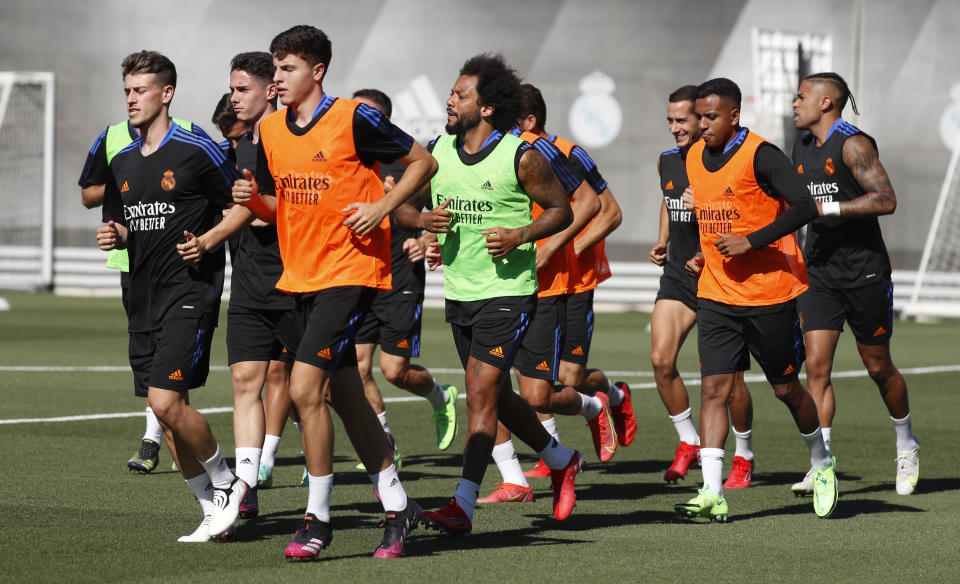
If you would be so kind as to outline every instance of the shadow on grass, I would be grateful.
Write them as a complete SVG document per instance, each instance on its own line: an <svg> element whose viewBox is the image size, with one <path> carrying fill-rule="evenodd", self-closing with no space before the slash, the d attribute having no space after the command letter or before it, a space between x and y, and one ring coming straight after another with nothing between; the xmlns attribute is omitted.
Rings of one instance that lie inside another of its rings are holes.
<svg viewBox="0 0 960 584"><path fill-rule="evenodd" d="M413 533L405 548L404 557L426 557L436 555L445 551L511 548L521 546L538 546L592 543L592 540L545 537L543 528L535 524L530 527L484 532L466 537L460 537L434 532L423 526ZM555 530L560 523L553 521L549 527Z"/></svg>
<svg viewBox="0 0 960 584"><path fill-rule="evenodd" d="M545 529L557 531L576 531L580 532L611 527L647 524L678 523L682 522L674 512L663 510L640 510L626 514L613 514L579 513L575 511L564 522L557 521L551 517L528 515L531 519L532 524L539 529Z"/></svg>

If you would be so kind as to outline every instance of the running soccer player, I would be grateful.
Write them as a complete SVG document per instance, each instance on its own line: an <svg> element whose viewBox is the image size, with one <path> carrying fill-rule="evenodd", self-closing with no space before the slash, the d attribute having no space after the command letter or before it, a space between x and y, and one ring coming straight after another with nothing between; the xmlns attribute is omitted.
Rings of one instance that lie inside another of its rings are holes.
<svg viewBox="0 0 960 584"><path fill-rule="evenodd" d="M728 79L718 77L699 86L696 96L702 139L689 148L685 164L693 195L702 251L687 263L693 273L698 273L698 348L701 361L701 462L704 484L695 498L674 506L679 514L725 521L729 512L722 485L724 444L728 431L727 405L737 372L749 367L749 351L759 362L777 397L787 405L807 446L814 471L814 509L818 517L830 516L837 503L835 464L824 445L815 403L797 377L804 358L795 298L807 289L805 268L794 232L816 215L816 206L785 157L777 148L740 125L740 88Z"/></svg>
<svg viewBox="0 0 960 584"><path fill-rule="evenodd" d="M82 204L89 210L103 205L105 185L111 178L109 165L115 155L138 137L137 131L128 120L107 127L95 140L89 152L77 184L81 187ZM137 452L126 463L129 470L141 473L151 473L159 464L160 438L164 438L175 464L176 460L175 444L169 430L163 427L148 404L146 410L146 427ZM128 314L129 292L129 271L126 250L115 249L108 252L107 268L120 270L122 301L126 315ZM189 131L205 137L206 133L198 126L177 118L170 118L178 125ZM134 396L146 399L146 386L139 385L135 379Z"/></svg>
<svg viewBox="0 0 960 584"><path fill-rule="evenodd" d="M231 473L205 418L188 403L188 390L203 385L207 377L212 333L216 324L223 281L224 259L222 248L208 253L191 264L182 260L177 251L181 241L203 236L212 229L225 230L240 228L233 216L214 226L230 201L230 185L236 174L214 141L187 131L171 121L167 112L176 87L176 69L171 61L159 53L146 51L130 54L121 63L130 124L140 132L136 139L114 156L110 164L112 179L106 183L103 214L108 223L97 230L98 245L103 250L128 249L130 276L128 323L130 335L130 363L138 384L147 386L147 400L161 422L173 432L180 471L203 508L204 518L197 530L179 541L208 541L232 529L248 485Z"/></svg>
<svg viewBox="0 0 960 584"><path fill-rule="evenodd" d="M636 424L629 387L623 382L611 383L602 371L586 368L593 331L593 292L599 283L610 276L609 265L605 256L603 239L620 225L621 211L606 182L600 174L595 163L583 149L574 143L545 131L546 107L541 91L529 84L523 88L524 102L528 105L518 125L521 130L534 133L550 141L566 156L578 180L585 181L595 193L600 203L600 209L587 226L576 235L573 241L572 257L576 266L572 270L563 316L564 338L560 354L559 381L562 385L573 387L582 394L591 395L606 394L613 419L615 432L597 437L600 428L594 425L590 428L595 437L595 447L598 440L604 445L605 457L612 455L617 445L628 446L636 435ZM538 417L551 435L559 439L556 423L550 414L539 413ZM534 468L524 473L528 477L550 476L549 469L541 459Z"/></svg>
<svg viewBox="0 0 960 584"><path fill-rule="evenodd" d="M541 94L532 84L522 84L521 89L521 105L517 124L529 129L523 131L517 126L511 132L532 146L546 158L565 191L573 214L571 224L560 232L536 242L538 291L537 310L523 341L534 360L516 359L513 370L519 381L521 395L538 413L538 418L552 420L552 414L583 415L588 421L597 456L603 462L609 461L615 453L617 442L607 396L602 393L593 396L580 393L572 387L553 386L558 377L559 357L562 346L567 297L572 291L576 263L572 240L598 212L600 205L597 195L588 184L573 173L565 156L541 133L546 114ZM503 479L491 494L478 500L478 503L513 502L533 502L533 492L520 466L510 432L499 422L497 436L492 456ZM537 218L543 210L539 205L533 204L533 217Z"/></svg>
<svg viewBox="0 0 960 584"><path fill-rule="evenodd" d="M915 490L919 473L918 442L912 431L906 382L892 361L890 347L893 325L891 267L877 217L895 212L897 197L878 155L875 140L841 118L843 110L851 95L845 80L835 73L819 73L807 76L800 84L793 106L796 127L811 132L793 147L793 167L816 201L820 217L810 223L804 248L811 288L798 298L807 352L808 388L817 404L825 442L829 451L831 442L830 432L836 405L831 375L835 351L844 322L848 322L864 365L877 386L893 422L896 435L896 493L907 496ZM791 488L799 495L812 491L811 472Z"/></svg>
<svg viewBox="0 0 960 584"><path fill-rule="evenodd" d="M697 281L686 273L683 265L701 249L696 220L692 211L685 208L682 196L689 186L686 169L686 155L692 145L700 139L700 121L695 111L697 86L686 85L671 93L668 100L667 117L670 132L676 141L676 147L661 154L657 164L663 198L660 215L658 243L651 249L649 256L653 263L664 268L651 319L651 360L658 392L680 440L673 462L664 475L666 481L675 481L686 476L690 464L699 460L700 439L693 421L687 391L676 365L679 350L696 321L697 299ZM741 373L737 371L729 405L730 415L736 441L736 451L730 475L724 483L724 489L749 487L754 466L752 444L752 403Z"/></svg>
<svg viewBox="0 0 960 584"><path fill-rule="evenodd" d="M408 533L420 523L420 505L407 497L396 471L386 435L365 397L357 368L354 334L358 323L379 290L390 288L389 212L423 186L436 170L436 163L426 150L377 111L355 101L330 97L323 90L323 80L331 59L331 42L321 29L299 24L275 36L270 46L276 68L274 79L282 105L288 106L261 121L256 178L248 171L234 185L234 201L249 206L263 220L276 222L283 272L275 287L294 296L300 319L301 335L290 379L290 393L301 419L309 485L306 513L284 555L291 559L312 560L331 543L330 496L332 485L333 427L327 400L336 410L386 509L385 534L373 556L387 558L401 556ZM393 190L385 195L375 164L398 160L408 168Z"/></svg>
<svg viewBox="0 0 960 584"><path fill-rule="evenodd" d="M374 353L378 344L380 348L380 370L389 382L409 392L427 399L432 407L438 448L445 451L452 444L457 432L457 388L451 385L440 386L426 368L410 363L411 358L419 357L423 296L425 284L424 251L426 243L421 241L416 234L399 228L392 213L390 217L392 289L378 294L360 324L356 336L358 368L363 383L366 396L385 431L392 438L394 461L399 469L402 464L388 421L382 396L372 373ZM392 104L388 95L376 89L362 89L354 92L353 99L379 111L389 120L392 113ZM392 190L403 171L402 165L392 164L380 166L385 192Z"/></svg>
<svg viewBox="0 0 960 584"><path fill-rule="evenodd" d="M513 433L539 453L553 471L554 518L566 520L575 504L574 482L583 460L580 453L565 447L547 433L526 401L509 389L509 370L515 358L535 363L524 336L537 307L536 241L565 229L571 221L570 206L546 159L527 143L508 133L517 119L520 81L502 57L483 54L466 60L447 100L447 134L430 143L440 168L430 184L431 211L423 214L409 202L398 209L397 217L402 227L427 229L436 233L443 262L446 314L465 373L468 422L462 477L451 500L441 510L424 512L424 523L452 534L469 535L480 485L493 450L498 418ZM535 221L531 215L532 202L544 209Z"/></svg>

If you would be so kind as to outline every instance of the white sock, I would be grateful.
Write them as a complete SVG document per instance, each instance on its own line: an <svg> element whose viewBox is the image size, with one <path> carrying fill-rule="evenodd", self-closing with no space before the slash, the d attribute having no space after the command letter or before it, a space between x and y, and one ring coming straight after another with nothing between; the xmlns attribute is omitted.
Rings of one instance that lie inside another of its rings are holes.
<svg viewBox="0 0 960 584"><path fill-rule="evenodd" d="M406 509L407 505L407 496L399 478L395 465L391 464L388 468L378 473L369 474L372 483L377 489L385 511L402 511Z"/></svg>
<svg viewBox="0 0 960 584"><path fill-rule="evenodd" d="M555 420L552 416L550 418L541 421L541 424L550 435L559 442L560 439Z"/></svg>
<svg viewBox="0 0 960 584"><path fill-rule="evenodd" d="M479 492L479 485L464 478L461 478L455 491L454 498L458 504L472 522L477 499Z"/></svg>
<svg viewBox="0 0 960 584"><path fill-rule="evenodd" d="M626 398L625 392L618 387L612 382L608 381L609 387L606 392L609 398L611 406L620 406Z"/></svg>
<svg viewBox="0 0 960 584"><path fill-rule="evenodd" d="M197 499L205 516L213 513L213 488L209 477L205 472L195 477L185 480L188 486Z"/></svg>
<svg viewBox="0 0 960 584"><path fill-rule="evenodd" d="M548 467L552 470L562 469L567 466L573 456L574 451L566 447L555 438L547 445L547 447L538 453L540 457Z"/></svg>
<svg viewBox="0 0 960 584"><path fill-rule="evenodd" d="M330 522L330 503L333 481L333 474L322 476L314 476L308 474L308 499L306 513L311 513L316 516L319 520L326 522Z"/></svg>
<svg viewBox="0 0 960 584"><path fill-rule="evenodd" d="M293 422L293 424L297 430L300 435L302 436L303 431L302 430L302 423L300 422Z"/></svg>
<svg viewBox="0 0 960 584"><path fill-rule="evenodd" d="M902 419L895 419L891 417L896 432L897 444L897 452L909 452L918 446L919 443L912 431L911 416L909 413Z"/></svg>
<svg viewBox="0 0 960 584"><path fill-rule="evenodd" d="M378 420L386 433L391 433L390 427L387 418L386 412L384 411L377 415Z"/></svg>
<svg viewBox="0 0 960 584"><path fill-rule="evenodd" d="M676 416L668 416L674 425L680 440L690 445L700 445L700 440L695 427L692 421L692 412L690 407Z"/></svg>
<svg viewBox="0 0 960 584"><path fill-rule="evenodd" d="M735 437L736 444L735 457L739 456L749 461L753 461L754 455L752 448L752 428L743 433L741 433L734 429L733 433Z"/></svg>
<svg viewBox="0 0 960 584"><path fill-rule="evenodd" d="M590 396L580 393L581 403L581 409L579 414L589 420L596 418L602 411L603 406L601 400L594 396Z"/></svg>
<svg viewBox="0 0 960 584"><path fill-rule="evenodd" d="M824 443L826 449L829 453L831 450L831 427L821 427L821 430Z"/></svg>
<svg viewBox="0 0 960 584"><path fill-rule="evenodd" d="M429 401L434 410L444 408L447 397L447 392L433 379L433 386L429 393L424 397Z"/></svg>
<svg viewBox="0 0 960 584"><path fill-rule="evenodd" d="M262 449L249 447L235 447L236 465L236 476L241 479L250 486L256 486L258 481L258 475Z"/></svg>
<svg viewBox="0 0 960 584"><path fill-rule="evenodd" d="M235 475L230 470L224 458L218 445L216 451L212 457L205 461L198 460L206 471L214 487L222 489L229 488L233 482Z"/></svg>
<svg viewBox="0 0 960 584"><path fill-rule="evenodd" d="M516 453L512 439L501 444L495 445L492 452L492 457L498 468L504 482L524 486L530 486L524 475Z"/></svg>
<svg viewBox="0 0 960 584"><path fill-rule="evenodd" d="M267 434L264 439L264 444L261 455L261 463L272 470L275 465L275 459L281 437Z"/></svg>
<svg viewBox="0 0 960 584"><path fill-rule="evenodd" d="M146 425L145 432L142 439L148 439L160 444L163 432L162 428L158 420L151 407L147 406L145 410L146 412Z"/></svg>
<svg viewBox="0 0 960 584"><path fill-rule="evenodd" d="M810 450L810 461L813 468L826 466L831 464L830 457L823 441L821 427L818 427L814 432L808 435L800 434Z"/></svg>
<svg viewBox="0 0 960 584"><path fill-rule="evenodd" d="M722 476L723 472L724 452L723 448L700 448L700 458L704 484L708 488L719 496L723 496Z"/></svg>

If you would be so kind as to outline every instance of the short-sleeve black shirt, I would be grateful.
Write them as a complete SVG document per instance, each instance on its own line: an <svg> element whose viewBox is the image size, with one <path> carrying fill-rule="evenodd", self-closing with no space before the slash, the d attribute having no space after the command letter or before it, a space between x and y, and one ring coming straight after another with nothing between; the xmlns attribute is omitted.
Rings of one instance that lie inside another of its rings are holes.
<svg viewBox="0 0 960 584"><path fill-rule="evenodd" d="M689 278L684 269L685 263L700 251L699 233L696 218L693 212L684 208L681 195L689 185L686 169L686 153L678 147L660 154L660 186L669 216L669 235L667 257L664 270L685 281Z"/></svg>

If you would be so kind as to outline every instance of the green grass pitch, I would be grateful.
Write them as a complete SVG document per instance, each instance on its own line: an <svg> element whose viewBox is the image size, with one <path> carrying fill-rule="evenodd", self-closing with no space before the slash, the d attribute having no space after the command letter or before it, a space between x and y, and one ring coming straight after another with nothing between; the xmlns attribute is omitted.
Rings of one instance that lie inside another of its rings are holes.
<svg viewBox="0 0 960 584"><path fill-rule="evenodd" d="M143 411L143 402L133 397L130 372L115 369L127 365L125 324L119 299L88 299L4 293L12 308L0 315L0 582L530 582L960 582L960 461L956 371L907 373L915 431L921 442L921 478L916 494L904 498L894 494L894 432L874 384L866 376L835 378L838 402L833 441L840 468L840 503L831 519L816 519L810 499L795 499L788 488L808 470L807 452L787 411L764 381L749 382L755 405L756 475L749 490L727 492L731 515L728 524L709 524L676 518L672 505L694 496L701 472L693 468L686 481L670 486L661 481L677 440L649 375L649 314L598 314L591 363L632 384L639 429L636 441L606 464L597 463L583 418L567 417L557 421L563 442L582 450L588 463L578 481L578 507L565 523L552 520L549 479L533 479L535 503L480 506L476 513L474 536L455 540L421 528L412 533L404 559L383 562L370 557L380 538L381 510L341 428L337 430L332 546L314 563L286 563L282 553L306 504L306 491L298 485L301 469L299 437L291 424L279 449L274 488L260 493L261 518L240 524L239 541L225 544L178 544L175 538L194 530L201 514L164 448L159 472L135 476L124 468L143 432L143 417L7 423L11 420ZM449 452L436 451L429 406L423 401L388 402L387 411L406 466L400 472L407 491L427 509L441 506L454 491L460 469L463 429ZM895 323L894 360L902 370L960 364L960 322L940 324ZM421 364L438 370L438 381L462 386L462 374L440 309L425 309ZM231 406L222 316L208 386L192 393L192 403L201 408ZM211 413L207 417L226 454L233 455L231 414ZM842 335L836 371L862 371L850 334ZM680 371L697 371L694 335L681 354ZM491 464L480 493L490 493L500 476ZM385 398L407 395L379 379ZM525 468L536 462L531 451L518 444ZM699 409L698 385L689 386L695 415ZM727 469L732 458L733 437L727 443Z"/></svg>

